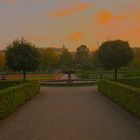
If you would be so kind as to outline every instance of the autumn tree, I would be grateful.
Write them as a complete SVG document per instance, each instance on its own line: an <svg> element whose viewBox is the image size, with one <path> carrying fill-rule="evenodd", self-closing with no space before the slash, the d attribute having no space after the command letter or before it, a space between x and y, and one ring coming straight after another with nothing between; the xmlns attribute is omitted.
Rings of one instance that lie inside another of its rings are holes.
<svg viewBox="0 0 140 140"><path fill-rule="evenodd" d="M44 50L44 54L43 52L42 55L40 59L41 62L39 63L41 63L40 66L43 71L48 71L50 73L54 71L57 67L58 61L58 57L55 52L54 52L52 48L46 48L48 49Z"/></svg>
<svg viewBox="0 0 140 140"><path fill-rule="evenodd" d="M38 49L34 46L36 45L34 45L22 38L22 39L18 40L20 39L15 40L7 46L6 53L6 62L9 68L10 68L15 71L22 71L23 73L23 78L25 81L26 77L26 72L31 71L33 71L37 69L38 67L39 61L38 57L39 59L39 54Z"/></svg>
<svg viewBox="0 0 140 140"><path fill-rule="evenodd" d="M6 68L5 55L5 51L0 51L0 71L3 72L4 72Z"/></svg>

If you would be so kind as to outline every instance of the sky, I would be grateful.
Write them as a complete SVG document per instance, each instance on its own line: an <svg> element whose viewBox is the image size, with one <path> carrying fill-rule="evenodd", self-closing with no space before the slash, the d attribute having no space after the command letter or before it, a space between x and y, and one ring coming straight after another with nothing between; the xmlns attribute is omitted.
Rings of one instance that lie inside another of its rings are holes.
<svg viewBox="0 0 140 140"><path fill-rule="evenodd" d="M121 39L129 42L132 47L140 47L140 0L0 0L0 50L5 49L7 45L15 39L23 37L34 44L39 47L62 47L64 43L64 45L71 50L74 50L82 44L86 45L92 50L96 49L103 41L110 40Z"/></svg>

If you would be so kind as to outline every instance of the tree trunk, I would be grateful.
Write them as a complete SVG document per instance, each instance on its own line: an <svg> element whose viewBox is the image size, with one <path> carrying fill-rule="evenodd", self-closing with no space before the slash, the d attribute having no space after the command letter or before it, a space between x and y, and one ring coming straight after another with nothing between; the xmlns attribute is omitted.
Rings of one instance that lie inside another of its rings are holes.
<svg viewBox="0 0 140 140"><path fill-rule="evenodd" d="M27 71L23 70L23 80L26 81L26 72Z"/></svg>
<svg viewBox="0 0 140 140"><path fill-rule="evenodd" d="M115 72L114 70L115 74L114 72L115 76L114 74L115 78L115 80L116 82L118 77L116 76L118 75L117 72L118 74L117 67L115 64L115 70L114 68Z"/></svg>
<svg viewBox="0 0 140 140"><path fill-rule="evenodd" d="M71 74L68 74L68 81L71 81Z"/></svg>
<svg viewBox="0 0 140 140"><path fill-rule="evenodd" d="M101 72L99 75L100 80L101 79L103 79L103 74Z"/></svg>

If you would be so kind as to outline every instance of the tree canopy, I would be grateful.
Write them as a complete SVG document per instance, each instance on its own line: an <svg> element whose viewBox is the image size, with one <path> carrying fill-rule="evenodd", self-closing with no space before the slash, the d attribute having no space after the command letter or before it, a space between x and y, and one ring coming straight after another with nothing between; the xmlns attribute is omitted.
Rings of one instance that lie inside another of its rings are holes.
<svg viewBox="0 0 140 140"><path fill-rule="evenodd" d="M77 68L85 70L89 64L89 50L86 45L81 45L81 46L77 48L75 56L75 61Z"/></svg>
<svg viewBox="0 0 140 140"><path fill-rule="evenodd" d="M0 72L4 72L6 69L6 65L5 62L6 64L5 59L5 52L0 51Z"/></svg>
<svg viewBox="0 0 140 140"><path fill-rule="evenodd" d="M69 49L63 48L63 51L61 55L60 54L59 63L60 68L63 73L68 74L68 81L71 81L71 74L75 71L75 67L74 60L72 54L67 50Z"/></svg>
<svg viewBox="0 0 140 140"><path fill-rule="evenodd" d="M41 70L46 71L46 69L49 73L53 71L57 68L58 61L58 57L56 53L54 52L52 48L48 48L45 50L44 51L42 54L40 60L41 58L40 62L41 60L40 64Z"/></svg>
<svg viewBox="0 0 140 140"><path fill-rule="evenodd" d="M74 69L74 62L72 54L66 49L63 49L63 51L61 55L60 54L59 63L60 67L62 71L73 71Z"/></svg>
<svg viewBox="0 0 140 140"><path fill-rule="evenodd" d="M129 43L121 40L116 40L114 41L107 41L103 43L102 44L99 48L98 53L98 61L101 65L103 68L110 69L114 68L115 70L115 79L117 79L117 70L120 66L121 67L128 65L133 59L133 52L129 45Z"/></svg>
<svg viewBox="0 0 140 140"><path fill-rule="evenodd" d="M38 50L34 45L29 42L28 42L24 39L16 39L18 40L14 40L12 43L7 46L6 55L6 60L8 67L15 71L22 71L23 73L24 81L25 79L25 75L27 71L33 71L37 69L38 68L39 60L39 54Z"/></svg>

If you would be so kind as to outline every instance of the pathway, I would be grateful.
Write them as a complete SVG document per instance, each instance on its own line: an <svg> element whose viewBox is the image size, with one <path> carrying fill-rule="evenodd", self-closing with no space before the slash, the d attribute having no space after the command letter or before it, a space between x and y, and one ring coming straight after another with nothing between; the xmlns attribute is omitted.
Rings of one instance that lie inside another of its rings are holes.
<svg viewBox="0 0 140 140"><path fill-rule="evenodd" d="M140 140L140 121L131 115L109 100L97 91L96 87L63 87L59 88L55 87L41 87L41 93L34 98L30 101L18 109L18 110L3 121L0 122L0 140Z"/></svg>

